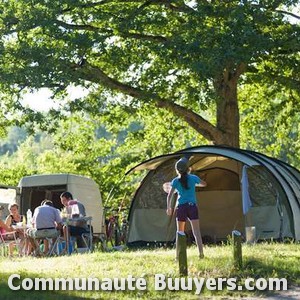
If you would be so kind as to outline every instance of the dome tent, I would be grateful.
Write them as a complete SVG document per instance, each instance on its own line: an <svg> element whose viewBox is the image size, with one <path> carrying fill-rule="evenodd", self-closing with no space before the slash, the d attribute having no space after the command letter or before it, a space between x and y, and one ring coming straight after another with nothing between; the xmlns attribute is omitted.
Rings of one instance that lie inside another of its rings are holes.
<svg viewBox="0 0 300 300"><path fill-rule="evenodd" d="M163 189L163 184L169 181L176 176L174 167L177 160L182 157L188 158L192 173L196 174L207 182L207 187L196 189L199 210L201 233L203 237L213 241L224 240L234 230L238 230L245 235L246 228L255 226L256 232L256 239L278 239L286 237L300 240L300 172L291 166L277 159L252 151L219 146L201 146L184 149L174 153L160 156L145 161L131 169L127 173L135 171L149 170L133 196L129 213L129 225L128 242L129 246L171 242L175 240L176 231L175 218L171 218L166 215L166 193Z"/></svg>

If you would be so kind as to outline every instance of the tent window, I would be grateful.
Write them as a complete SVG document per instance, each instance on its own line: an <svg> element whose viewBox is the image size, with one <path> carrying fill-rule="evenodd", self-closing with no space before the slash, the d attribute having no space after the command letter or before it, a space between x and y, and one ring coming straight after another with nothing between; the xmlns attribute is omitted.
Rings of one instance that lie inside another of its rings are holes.
<svg viewBox="0 0 300 300"><path fill-rule="evenodd" d="M249 188L249 192L253 207L254 206L276 206L276 196L279 192L279 187L277 183L273 177L261 166L255 166L247 169L248 174Z"/></svg>
<svg viewBox="0 0 300 300"><path fill-rule="evenodd" d="M137 193L135 203L135 208L152 209L166 209L166 205L167 193L163 189L163 184L166 182L172 181L170 180L176 176L173 163L172 165L167 165L163 166L157 170L151 171L149 172L140 188ZM164 201L161 200L164 199Z"/></svg>
<svg viewBox="0 0 300 300"><path fill-rule="evenodd" d="M201 170L201 172L197 172L196 175L207 182L207 187L203 188L201 188L201 190L206 191L210 191L231 190L240 190L240 183L238 174L232 171L227 169L217 168L213 168L211 169Z"/></svg>

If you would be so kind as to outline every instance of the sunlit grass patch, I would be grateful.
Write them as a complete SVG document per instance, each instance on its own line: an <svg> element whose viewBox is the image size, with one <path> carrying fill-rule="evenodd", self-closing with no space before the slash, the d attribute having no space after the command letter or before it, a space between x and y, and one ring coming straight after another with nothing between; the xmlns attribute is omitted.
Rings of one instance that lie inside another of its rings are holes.
<svg viewBox="0 0 300 300"><path fill-rule="evenodd" d="M191 291L168 291L155 291L154 278L156 274L162 274L169 278L179 278L178 262L175 261L175 249L158 248L150 250L128 250L120 252L96 252L89 254L84 254L47 258L18 257L11 259L0 257L1 275L1 299L16 299L16 294L18 299L59 299L77 299L95 299L99 298L104 299L158 299L181 298L198 299L200 295L195 295L195 288ZM240 270L233 267L233 250L230 244L214 246L205 246L205 259L199 260L197 249L193 246L188 249L188 278L237 278L237 282L242 285L247 278L268 278L272 277L287 278L289 284L300 284L300 245L295 243L287 244L267 243L252 245L243 245L243 266ZM39 291L10 291L7 284L7 279L12 274L19 274L23 278L73 278L77 277L84 278L127 278L130 274L135 278L145 278L147 285L147 291L120 291L116 292L96 291L57 291L53 292ZM231 291L224 288L220 291L211 291L207 289L202 289L201 294L207 296L230 296L237 297L243 295L263 294L265 292Z"/></svg>

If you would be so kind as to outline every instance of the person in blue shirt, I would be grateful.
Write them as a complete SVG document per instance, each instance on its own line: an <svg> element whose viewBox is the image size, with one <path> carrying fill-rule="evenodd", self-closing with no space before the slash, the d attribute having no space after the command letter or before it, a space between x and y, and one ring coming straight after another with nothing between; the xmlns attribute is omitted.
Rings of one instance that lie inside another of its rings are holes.
<svg viewBox="0 0 300 300"><path fill-rule="evenodd" d="M191 224L192 231L199 251L199 257L202 258L204 257L203 249L203 245L201 236L199 219L197 202L195 186L203 187L208 186L206 182L202 180L197 176L189 173L188 161L186 158L182 158L176 162L175 167L178 176L172 180L171 184L171 188L168 194L167 199L167 215L170 216L173 214L173 210L171 206L171 201L173 196L176 191L178 195L177 200L176 214L177 230L177 235L185 235L185 225L187 220L189 220Z"/></svg>

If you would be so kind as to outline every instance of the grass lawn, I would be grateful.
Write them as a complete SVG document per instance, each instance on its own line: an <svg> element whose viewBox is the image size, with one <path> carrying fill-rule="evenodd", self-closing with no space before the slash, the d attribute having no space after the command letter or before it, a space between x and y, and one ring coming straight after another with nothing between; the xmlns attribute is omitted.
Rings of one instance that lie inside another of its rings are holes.
<svg viewBox="0 0 300 300"><path fill-rule="evenodd" d="M95 252L91 254L76 254L69 256L42 258L23 257L10 258L0 257L1 275L0 287L1 291L0 299L40 299L153 299L199 299L199 296L215 297L267 296L266 292L256 290L252 291L229 291L224 284L221 291L211 291L205 288L201 292L201 296L195 294L197 286L193 285L193 290L183 290L184 286L177 292L170 289L163 290L155 290L155 274L162 274L171 280L174 287L175 278L180 278L178 272L178 264L174 259L176 250L160 248L150 250L128 250L121 252ZM205 246L205 259L199 260L195 247L189 247L188 252L188 278L200 280L200 278L228 278L233 277L237 279L237 284L243 284L246 278L286 278L289 285L300 285L300 244L292 243L287 244L271 243L263 243L254 245L243 245L243 268L239 270L234 269L233 264L232 245ZM24 278L32 278L27 283L37 278L97 278L108 285L109 281L114 278L127 278L130 274L136 279L141 278L147 283L147 290L119 291L97 291L93 290L87 291L41 291L20 289L16 291L11 290L8 285L8 278L13 274L20 274L20 280L16 279L12 282L14 286L19 286Z"/></svg>

